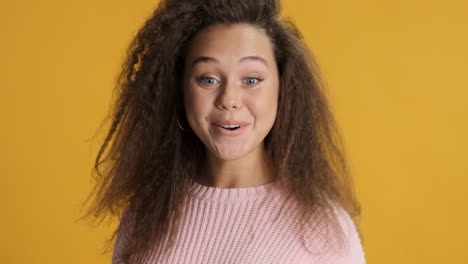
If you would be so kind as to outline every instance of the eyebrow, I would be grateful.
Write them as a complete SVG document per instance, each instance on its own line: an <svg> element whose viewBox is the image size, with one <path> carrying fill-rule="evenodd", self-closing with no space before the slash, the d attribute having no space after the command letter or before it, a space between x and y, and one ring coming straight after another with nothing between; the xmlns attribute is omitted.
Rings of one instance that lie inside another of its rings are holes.
<svg viewBox="0 0 468 264"><path fill-rule="evenodd" d="M218 63L219 65L219 61L217 59L210 57L205 56L202 56L198 57L192 61L191 65L192 69L196 64L204 62L211 62ZM239 63L246 61L258 61L262 63L267 67L268 67L268 65L267 61L263 58L259 56L248 56L241 58L239 61Z"/></svg>

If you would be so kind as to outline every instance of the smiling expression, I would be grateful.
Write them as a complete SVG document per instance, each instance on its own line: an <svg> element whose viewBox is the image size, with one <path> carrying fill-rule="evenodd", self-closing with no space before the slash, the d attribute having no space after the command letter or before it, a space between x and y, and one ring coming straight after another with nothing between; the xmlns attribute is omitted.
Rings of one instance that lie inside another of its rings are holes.
<svg viewBox="0 0 468 264"><path fill-rule="evenodd" d="M209 152L224 160L238 159L263 147L263 141L275 122L277 109L279 86L279 80L278 71L270 39L264 31L248 24L239 24L229 25L219 24L209 26L196 34L187 52L184 68L184 102L187 119L192 129L203 143Z"/></svg>

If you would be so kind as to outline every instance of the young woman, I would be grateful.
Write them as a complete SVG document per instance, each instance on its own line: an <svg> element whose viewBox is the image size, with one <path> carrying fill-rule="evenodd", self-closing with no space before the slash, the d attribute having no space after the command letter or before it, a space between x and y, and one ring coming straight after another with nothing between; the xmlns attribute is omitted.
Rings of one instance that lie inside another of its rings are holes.
<svg viewBox="0 0 468 264"><path fill-rule="evenodd" d="M111 262L116 263L286 263L290 264L339 263L361 264L365 262L358 226L353 219L360 215L360 207L355 197L337 127L323 93L316 64L293 23L279 17L280 7L276 0L163 0L131 43L118 83L115 104L110 114L111 127L97 157L95 166L98 176L95 190L96 198L88 213L101 216L107 213L122 215L119 226L112 239L117 236ZM99 169L107 164L105 172Z"/></svg>

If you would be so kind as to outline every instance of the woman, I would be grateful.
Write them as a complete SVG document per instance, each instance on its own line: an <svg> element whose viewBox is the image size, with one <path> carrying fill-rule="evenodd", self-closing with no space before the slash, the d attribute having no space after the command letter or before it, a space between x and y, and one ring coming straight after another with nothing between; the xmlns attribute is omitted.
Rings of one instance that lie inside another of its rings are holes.
<svg viewBox="0 0 468 264"><path fill-rule="evenodd" d="M112 124L94 165L98 175L95 189L96 199L88 214L102 215L108 212L122 215L119 226L111 240L117 235L112 259L114 263L365 263L359 232L352 218L359 217L360 207L354 195L336 124L323 94L316 65L294 24L279 18L280 6L276 0L163 0L131 43L117 86L116 102L111 112ZM104 164L109 164L105 173L98 169Z"/></svg>

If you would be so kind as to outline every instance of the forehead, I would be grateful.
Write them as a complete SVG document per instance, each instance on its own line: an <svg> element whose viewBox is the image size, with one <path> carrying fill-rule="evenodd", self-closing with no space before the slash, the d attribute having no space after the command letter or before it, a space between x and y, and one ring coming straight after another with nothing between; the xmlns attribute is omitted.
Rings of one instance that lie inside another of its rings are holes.
<svg viewBox="0 0 468 264"><path fill-rule="evenodd" d="M274 56L271 42L268 36L263 30L258 28L253 25L240 23L231 25L221 24L212 25L202 30L195 35L187 51L187 55L185 59L186 66L191 67L192 62L201 56L212 57L222 61L237 60L244 57L251 56L257 56L263 58L270 64L274 62Z"/></svg>

